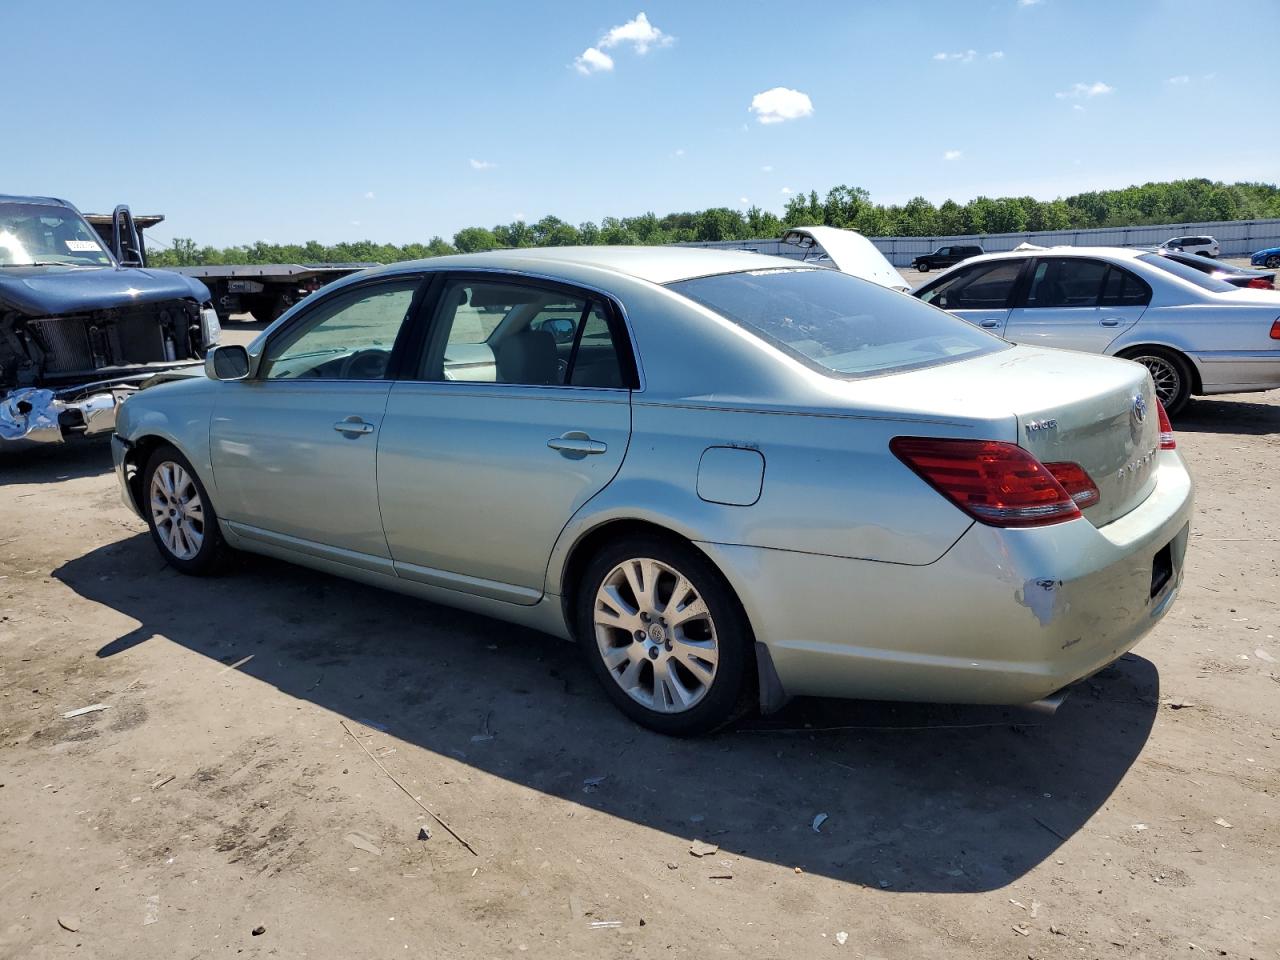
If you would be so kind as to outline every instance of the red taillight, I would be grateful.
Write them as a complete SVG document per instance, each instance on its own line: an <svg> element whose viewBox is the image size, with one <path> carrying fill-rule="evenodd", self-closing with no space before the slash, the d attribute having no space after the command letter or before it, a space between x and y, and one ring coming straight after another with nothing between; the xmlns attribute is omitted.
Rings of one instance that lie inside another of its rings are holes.
<svg viewBox="0 0 1280 960"><path fill-rule="evenodd" d="M1249 280L1247 284L1247 288L1266 289L1274 289L1274 285L1271 279L1264 277L1257 277Z"/></svg>
<svg viewBox="0 0 1280 960"><path fill-rule="evenodd" d="M986 524L1001 527L1021 527L1046 525L1080 517L1080 509L1075 499L1048 468L1028 452L1015 444L994 441L911 437L896 437L890 441L890 450L925 481L971 516ZM1087 475L1075 465L1057 464L1074 467L1087 479Z"/></svg>
<svg viewBox="0 0 1280 960"><path fill-rule="evenodd" d="M1157 398L1156 402L1160 435L1160 450L1171 450L1176 449L1176 441L1170 419L1162 403Z"/></svg>
<svg viewBox="0 0 1280 960"><path fill-rule="evenodd" d="M1277 318L1273 323L1270 329L1270 338L1280 340L1280 318Z"/></svg>
<svg viewBox="0 0 1280 960"><path fill-rule="evenodd" d="M1081 511L1098 503L1100 499L1100 494L1094 482L1087 472L1079 464L1072 462L1051 462L1043 465L1062 486Z"/></svg>

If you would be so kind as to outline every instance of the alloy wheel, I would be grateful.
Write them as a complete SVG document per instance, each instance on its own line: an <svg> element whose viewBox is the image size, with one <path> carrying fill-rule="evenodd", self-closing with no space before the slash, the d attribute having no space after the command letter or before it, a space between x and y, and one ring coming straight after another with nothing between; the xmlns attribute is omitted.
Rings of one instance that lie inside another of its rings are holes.
<svg viewBox="0 0 1280 960"><path fill-rule="evenodd" d="M167 460L160 463L153 472L149 492L152 517L159 539L167 550L178 560L191 560L199 553L204 541L205 529L203 504L193 478L181 464Z"/></svg>
<svg viewBox="0 0 1280 960"><path fill-rule="evenodd" d="M708 606L688 578L669 564L649 558L633 558L616 565L601 582L593 606L594 633L599 653L612 679L637 703L658 713L679 713L692 709L705 697L714 682L719 662L719 648L715 626Z"/></svg>
<svg viewBox="0 0 1280 960"><path fill-rule="evenodd" d="M1144 365L1151 375L1159 400L1166 408L1171 407L1181 391L1182 383L1182 375L1175 365L1164 357L1151 355L1132 356L1133 360Z"/></svg>

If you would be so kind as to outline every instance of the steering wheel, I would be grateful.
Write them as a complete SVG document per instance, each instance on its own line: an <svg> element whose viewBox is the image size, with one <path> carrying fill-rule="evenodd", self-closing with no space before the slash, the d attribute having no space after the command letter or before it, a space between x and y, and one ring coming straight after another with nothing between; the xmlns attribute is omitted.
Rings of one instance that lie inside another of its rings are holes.
<svg viewBox="0 0 1280 960"><path fill-rule="evenodd" d="M378 380L384 377L389 357L387 351L377 348L370 348L356 351L345 358L342 362L339 373L339 379Z"/></svg>

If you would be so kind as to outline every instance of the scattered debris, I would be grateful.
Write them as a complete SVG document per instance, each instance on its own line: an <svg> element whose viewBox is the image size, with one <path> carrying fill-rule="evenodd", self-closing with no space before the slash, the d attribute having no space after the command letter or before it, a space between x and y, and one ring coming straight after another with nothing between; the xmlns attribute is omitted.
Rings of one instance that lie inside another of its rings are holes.
<svg viewBox="0 0 1280 960"><path fill-rule="evenodd" d="M1254 654L1258 659L1268 663L1277 663L1276 658L1265 650L1259 648L1254 651Z"/></svg>
<svg viewBox="0 0 1280 960"><path fill-rule="evenodd" d="M239 660L224 667L218 674L220 676L230 671L235 670L244 665L255 657L251 654L244 657Z"/></svg>
<svg viewBox="0 0 1280 960"><path fill-rule="evenodd" d="M1214 823L1225 828L1231 828L1232 824L1220 817L1214 820Z"/></svg>
<svg viewBox="0 0 1280 960"><path fill-rule="evenodd" d="M673 861L668 861L667 868L671 870L675 870L678 869L678 864Z"/></svg>
<svg viewBox="0 0 1280 960"><path fill-rule="evenodd" d="M150 789L155 790L171 781L175 779L175 775L168 775L157 780L151 784Z"/></svg>
<svg viewBox="0 0 1280 960"><path fill-rule="evenodd" d="M1037 918L1038 910L1042 905L1039 901L1033 900L1029 911L1029 917L1033 919Z"/></svg>
<svg viewBox="0 0 1280 960"><path fill-rule="evenodd" d="M726 871L709 875L708 879L719 880L732 880L733 876L732 872Z"/></svg>
<svg viewBox="0 0 1280 960"><path fill-rule="evenodd" d="M419 831L417 837L418 841L425 841L431 839L431 833L427 827L422 826Z"/></svg>
<svg viewBox="0 0 1280 960"><path fill-rule="evenodd" d="M339 720L342 727L371 759L395 785L438 823L472 854L478 856L474 848L417 797L409 791L355 735L347 725L345 720ZM368 721L359 721L367 725Z"/></svg>
<svg viewBox="0 0 1280 960"><path fill-rule="evenodd" d="M824 813L819 813L812 819L811 828L815 833L819 833L822 825L828 818L828 814Z"/></svg>
<svg viewBox="0 0 1280 960"><path fill-rule="evenodd" d="M589 922L589 928L594 929L609 929L621 927L623 921L617 920L599 920Z"/></svg>
<svg viewBox="0 0 1280 960"><path fill-rule="evenodd" d="M1136 823L1132 825L1132 829L1139 832L1149 830L1148 825L1144 823Z"/></svg>
<svg viewBox="0 0 1280 960"><path fill-rule="evenodd" d="M1013 931L1025 937L1030 936L1030 930L1025 923L1020 923L1012 926Z"/></svg>
<svg viewBox="0 0 1280 960"><path fill-rule="evenodd" d="M266 932L266 928L262 925L258 925L252 929L251 934L253 936L261 936Z"/></svg>
<svg viewBox="0 0 1280 960"><path fill-rule="evenodd" d="M703 857L715 854L719 849L718 845L710 844L700 840L694 840L691 845L689 852L696 857Z"/></svg>
<svg viewBox="0 0 1280 960"><path fill-rule="evenodd" d="M1043 820L1037 817L1032 818L1041 826L1064 842L1068 840L1066 836L1051 826Z"/></svg>
<svg viewBox="0 0 1280 960"><path fill-rule="evenodd" d="M1009 899L1009 903L1016 906L1021 909L1025 910L1027 909L1025 905L1019 901L1011 898Z"/></svg>
<svg viewBox="0 0 1280 960"><path fill-rule="evenodd" d="M61 715L63 719L69 719L92 713L106 710L110 708L108 704L99 703L65 712Z"/></svg>
<svg viewBox="0 0 1280 960"><path fill-rule="evenodd" d="M1183 698L1166 698L1162 702L1171 709L1176 710L1194 708L1196 704Z"/></svg>
<svg viewBox="0 0 1280 960"><path fill-rule="evenodd" d="M797 865L794 869L794 873L798 875L804 874L802 868Z"/></svg>
<svg viewBox="0 0 1280 960"><path fill-rule="evenodd" d="M1058 926L1051 924L1048 929L1051 934L1061 936L1067 936L1065 930Z"/></svg>
<svg viewBox="0 0 1280 960"><path fill-rule="evenodd" d="M835 939L838 945L844 946L848 939L848 933L844 931L840 931L835 934Z"/></svg>
<svg viewBox="0 0 1280 960"><path fill-rule="evenodd" d="M352 832L345 835L344 839L356 848L364 851L376 856L381 856L382 852L381 847L374 843L372 838L365 834L358 832Z"/></svg>
<svg viewBox="0 0 1280 960"><path fill-rule="evenodd" d="M159 916L159 906L160 900L159 895L148 895L145 899L145 909L143 925L150 925L158 922Z"/></svg>
<svg viewBox="0 0 1280 960"><path fill-rule="evenodd" d="M70 915L61 915L56 919L59 926L70 932L77 932L80 927L80 921L78 917Z"/></svg>
<svg viewBox="0 0 1280 960"><path fill-rule="evenodd" d="M366 718L356 718L356 722L379 732L387 732L387 726Z"/></svg>
<svg viewBox="0 0 1280 960"><path fill-rule="evenodd" d="M644 927L646 924L645 918L641 917L638 922L639 926Z"/></svg>
<svg viewBox="0 0 1280 960"><path fill-rule="evenodd" d="M583 793L588 794L596 792L602 784L607 778L607 774L602 776L587 778L583 780Z"/></svg>

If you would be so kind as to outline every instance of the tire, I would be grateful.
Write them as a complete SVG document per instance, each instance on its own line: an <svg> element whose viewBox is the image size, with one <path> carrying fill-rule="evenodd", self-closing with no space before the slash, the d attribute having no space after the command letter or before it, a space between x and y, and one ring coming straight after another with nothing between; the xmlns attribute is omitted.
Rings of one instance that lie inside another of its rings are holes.
<svg viewBox="0 0 1280 960"><path fill-rule="evenodd" d="M916 268L918 272L925 273L929 272L930 268L929 263L921 261L917 264Z"/></svg>
<svg viewBox="0 0 1280 960"><path fill-rule="evenodd" d="M657 732L676 737L706 734L729 723L750 708L755 676L753 635L740 602L709 559L690 545L654 535L627 536L601 550L587 565L579 585L576 615L578 640L607 696L630 720ZM680 612L694 611L677 623ZM677 603L682 611L671 612Z"/></svg>
<svg viewBox="0 0 1280 960"><path fill-rule="evenodd" d="M166 444L158 447L148 459L144 469L142 487L143 506L153 541L166 562L181 573L196 576L208 575L219 571L229 551L221 535L215 511L205 488L188 461L176 448Z"/></svg>
<svg viewBox="0 0 1280 960"><path fill-rule="evenodd" d="M1276 269L1280 268L1280 256L1268 256L1265 261L1265 266L1269 269Z"/></svg>
<svg viewBox="0 0 1280 960"><path fill-rule="evenodd" d="M1186 405L1190 398L1193 376L1189 362L1180 354L1174 351L1157 347L1140 347L1124 352L1123 357L1145 365L1155 383L1158 397L1170 417L1177 415Z"/></svg>
<svg viewBox="0 0 1280 960"><path fill-rule="evenodd" d="M255 296L249 311L257 322L268 324L272 322L283 312L280 308L279 298L273 294Z"/></svg>

